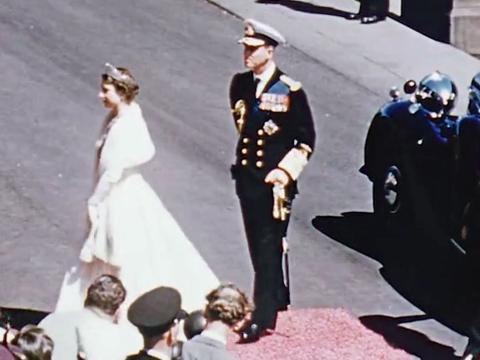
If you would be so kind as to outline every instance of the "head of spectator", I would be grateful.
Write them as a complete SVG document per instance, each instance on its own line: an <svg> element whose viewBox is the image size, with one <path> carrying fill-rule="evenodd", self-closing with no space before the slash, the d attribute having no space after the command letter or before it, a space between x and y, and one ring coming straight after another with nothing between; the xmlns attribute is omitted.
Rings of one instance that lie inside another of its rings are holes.
<svg viewBox="0 0 480 360"><path fill-rule="evenodd" d="M184 321L183 328L186 339L190 339L199 334L205 329L207 323L207 319L206 319L202 310L199 310L191 312Z"/></svg>
<svg viewBox="0 0 480 360"><path fill-rule="evenodd" d="M52 339L47 335L43 329L33 325L25 325L20 331L12 342L12 344L16 346L21 350L21 354L16 354L16 356L22 360L51 360L54 344Z"/></svg>
<svg viewBox="0 0 480 360"><path fill-rule="evenodd" d="M200 335L195 336L184 344L182 351L183 359L236 359L226 347L228 335L231 331L235 331L236 326L243 321L251 312L253 307L250 303L246 295L238 288L232 284L222 284L210 292L207 296L207 304L204 310L204 315L207 321L205 328Z"/></svg>
<svg viewBox="0 0 480 360"><path fill-rule="evenodd" d="M206 330L215 331L226 336L227 330L233 330L247 318L253 310L253 306L244 292L234 285L230 283L226 284L222 284L207 295L207 303L204 314L207 321Z"/></svg>
<svg viewBox="0 0 480 360"><path fill-rule="evenodd" d="M137 327L144 339L144 347L146 351L154 350L170 354L173 346L176 340L176 329L178 320L184 313L181 307L181 297L178 291L169 287L158 287L142 295L131 304L128 310L128 320Z"/></svg>
<svg viewBox="0 0 480 360"><path fill-rule="evenodd" d="M84 304L85 307L99 311L109 316L114 317L121 304L124 302L126 295L126 290L120 280L114 276L110 275L101 275L89 286Z"/></svg>

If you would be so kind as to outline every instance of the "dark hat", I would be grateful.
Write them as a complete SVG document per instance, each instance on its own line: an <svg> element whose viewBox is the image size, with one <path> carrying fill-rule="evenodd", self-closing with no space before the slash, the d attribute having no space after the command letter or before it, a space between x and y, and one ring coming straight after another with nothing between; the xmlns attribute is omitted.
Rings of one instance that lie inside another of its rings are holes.
<svg viewBox="0 0 480 360"><path fill-rule="evenodd" d="M178 291L169 287L158 287L138 297L130 306L128 310L128 318L130 322L139 328L140 332L146 335L159 335L168 331L175 320L179 318L184 313L181 309L181 297Z"/></svg>
<svg viewBox="0 0 480 360"><path fill-rule="evenodd" d="M270 26L253 19L248 19L244 21L244 36L237 41L240 43L249 46L261 46L266 44L270 44L275 46L279 44L285 44L286 40L277 30Z"/></svg>
<svg viewBox="0 0 480 360"><path fill-rule="evenodd" d="M203 310L196 310L189 314L184 321L183 327L186 338L190 339L199 334L204 330L207 324L207 320L204 315Z"/></svg>

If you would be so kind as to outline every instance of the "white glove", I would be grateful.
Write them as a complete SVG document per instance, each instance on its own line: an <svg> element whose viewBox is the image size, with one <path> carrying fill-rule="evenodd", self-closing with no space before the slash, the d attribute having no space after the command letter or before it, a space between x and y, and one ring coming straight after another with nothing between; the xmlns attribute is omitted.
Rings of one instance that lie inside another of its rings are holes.
<svg viewBox="0 0 480 360"><path fill-rule="evenodd" d="M285 171L281 169L277 168L275 168L269 172L265 178L265 182L267 183L274 184L278 184L282 186L287 186L290 180L289 177Z"/></svg>

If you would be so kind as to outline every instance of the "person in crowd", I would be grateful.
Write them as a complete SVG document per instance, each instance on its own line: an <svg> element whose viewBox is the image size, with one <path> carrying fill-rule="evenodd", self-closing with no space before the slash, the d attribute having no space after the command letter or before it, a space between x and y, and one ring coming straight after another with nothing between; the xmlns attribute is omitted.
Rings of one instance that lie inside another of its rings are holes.
<svg viewBox="0 0 480 360"><path fill-rule="evenodd" d="M0 307L0 360L18 360L21 355L21 349L14 345L12 345L12 341L18 333L18 331L10 326L10 323L7 314L3 312Z"/></svg>
<svg viewBox="0 0 480 360"><path fill-rule="evenodd" d="M241 207L247 240L254 271L254 297L255 308L251 322L247 324L240 336L243 342L257 341L267 330L275 328L278 311L286 310L290 302L288 289L285 283L282 265L283 246L287 230L292 201L297 192L297 179L308 161L313 151L315 142L315 132L313 118L307 98L300 82L294 80L277 68L274 60L275 46L285 43L284 37L274 28L249 18L244 24L244 35L239 41L244 47L243 55L244 63L249 71L236 74L232 79L230 87L230 103L236 128L239 134L236 150L236 160L231 169Z"/></svg>
<svg viewBox="0 0 480 360"><path fill-rule="evenodd" d="M21 351L19 348L7 343L0 343L0 360L18 360L21 356Z"/></svg>
<svg viewBox="0 0 480 360"><path fill-rule="evenodd" d="M33 325L25 325L20 331L12 342L12 344L16 346L21 350L21 354L15 354L21 360L51 360L54 344L53 340L47 335L43 329Z"/></svg>
<svg viewBox="0 0 480 360"><path fill-rule="evenodd" d="M11 342L17 333L18 331L15 329L11 327L10 322L9 316L7 312L4 312L0 307L0 341L7 342Z"/></svg>
<svg viewBox="0 0 480 360"><path fill-rule="evenodd" d="M377 22L385 20L388 14L389 10L389 0L360 0L360 5L358 13L352 14L347 18L352 20L356 20L360 19L361 23L368 24Z"/></svg>
<svg viewBox="0 0 480 360"><path fill-rule="evenodd" d="M227 351L226 347L228 334L233 331L238 324L244 321L247 316L252 310L252 306L247 297L242 291L232 284L223 284L210 292L207 296L207 304L205 308L204 313L207 323L205 328L200 334L195 336L184 344L182 355L184 360L200 360L204 359L217 360L232 360L236 358Z"/></svg>
<svg viewBox="0 0 480 360"><path fill-rule="evenodd" d="M7 332L10 325L6 314L5 314L1 308L0 309L0 338L3 339L3 338Z"/></svg>
<svg viewBox="0 0 480 360"><path fill-rule="evenodd" d="M181 308L181 296L179 292L173 288L167 287L159 287L144 294L135 300L130 306L128 310L128 318L132 324L136 326L143 337L144 345L142 350L134 355L130 355L126 360L144 360L153 359L162 360L181 359L181 347L176 347L177 338L178 322L183 312Z"/></svg>
<svg viewBox="0 0 480 360"><path fill-rule="evenodd" d="M196 310L188 315L184 321L183 325L183 329L186 339L190 339L199 334L205 329L207 323L207 319L205 318L203 310Z"/></svg>
<svg viewBox="0 0 480 360"><path fill-rule="evenodd" d="M38 326L45 330L45 331L55 343L52 355L52 360L76 360L78 351L76 331L76 327L83 314L83 310L73 310L75 311L55 312L51 313L41 320Z"/></svg>
<svg viewBox="0 0 480 360"><path fill-rule="evenodd" d="M88 336L88 324L99 322L102 327L100 337L101 341L111 339L115 334L119 334L128 339L122 341L121 346L125 346L124 350L119 349L120 357L140 348L142 344L140 334L131 326L127 322L117 323L118 308L120 307L125 296L125 289L118 279L109 275L102 275L93 282L88 290L84 308L80 310L58 312L54 312L45 317L39 324L56 344L52 356L52 360L76 360L79 352L79 340L81 340L81 346L88 349L96 347L94 338ZM104 352L109 352L111 344L106 341ZM87 338L83 335L83 331L87 334ZM102 342L99 347L103 347Z"/></svg>
<svg viewBox="0 0 480 360"><path fill-rule="evenodd" d="M100 275L91 285L88 289L85 301L85 307L75 328L76 333L78 357L87 360L123 360L130 354L141 348L142 344L142 340L135 328L117 324L117 317L120 306L124 301L126 297L126 290L119 279L111 275Z"/></svg>
<svg viewBox="0 0 480 360"><path fill-rule="evenodd" d="M97 275L108 273L120 278L128 291L123 312L136 297L153 288L164 285L174 285L183 295L186 310L193 311L203 307L205 294L213 287L218 286L218 280L183 232L173 217L141 174L141 167L153 158L155 149L141 109L136 100L139 90L138 82L128 69L107 64L101 76L99 99L109 111L103 126L102 134L97 142L97 182L93 193L88 200L88 215L90 224L87 238L80 253L80 264L72 269L65 277L55 311L67 311L81 308L86 289ZM177 266L186 261L190 266Z"/></svg>

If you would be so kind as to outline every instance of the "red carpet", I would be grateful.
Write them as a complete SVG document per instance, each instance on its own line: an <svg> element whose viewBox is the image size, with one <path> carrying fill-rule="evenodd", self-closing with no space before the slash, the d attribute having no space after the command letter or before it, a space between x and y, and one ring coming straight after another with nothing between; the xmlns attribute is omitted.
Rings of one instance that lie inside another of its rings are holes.
<svg viewBox="0 0 480 360"><path fill-rule="evenodd" d="M411 360L412 356L401 350L392 348L381 336L363 326L360 321L344 310L340 309L296 309L280 313L275 333L261 338L257 343L240 345L235 343L238 338L232 338L229 348L243 360L276 360L280 359L305 360L388 360Z"/></svg>

